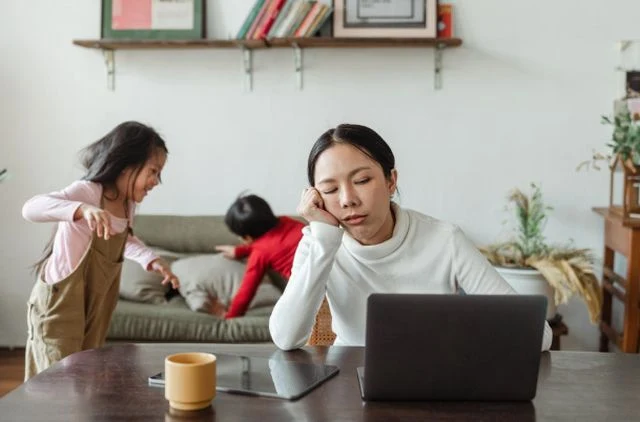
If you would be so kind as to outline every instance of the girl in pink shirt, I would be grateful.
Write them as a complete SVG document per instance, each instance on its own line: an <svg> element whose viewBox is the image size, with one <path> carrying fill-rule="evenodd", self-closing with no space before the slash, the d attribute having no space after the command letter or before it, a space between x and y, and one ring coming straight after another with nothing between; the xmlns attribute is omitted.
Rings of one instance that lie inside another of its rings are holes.
<svg viewBox="0 0 640 422"><path fill-rule="evenodd" d="M101 139L84 149L83 162L86 172L84 177L60 191L36 196L27 201L22 209L24 218L33 222L57 222L57 229L41 260L35 264L37 279L28 302L28 338L26 346L25 380L72 353L82 350L99 347L104 344L111 317L117 302L123 257L136 261L148 271L155 271L164 276L163 284L171 283L174 288L179 287L179 281L165 261L159 258L132 233L131 228L136 205L159 183L168 152L164 141L155 130L138 122L126 122L119 125Z"/></svg>

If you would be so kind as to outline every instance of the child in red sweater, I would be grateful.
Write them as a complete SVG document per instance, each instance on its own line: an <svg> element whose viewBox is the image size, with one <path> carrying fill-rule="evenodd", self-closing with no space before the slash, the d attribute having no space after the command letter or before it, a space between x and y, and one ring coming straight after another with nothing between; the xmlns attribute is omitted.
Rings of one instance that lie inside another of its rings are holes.
<svg viewBox="0 0 640 422"><path fill-rule="evenodd" d="M285 279L290 278L293 260L297 246L302 237L303 223L285 216L275 217L268 203L260 197L255 195L246 195L238 198L231 206L225 215L225 223L229 229L243 240L244 244L239 246L224 245L216 247L217 251L222 252L225 257L231 259L240 259L248 256L247 267L240 288L233 298L228 310L218 300L213 306L211 312L227 319L244 315L259 286L266 272L270 268L276 271Z"/></svg>

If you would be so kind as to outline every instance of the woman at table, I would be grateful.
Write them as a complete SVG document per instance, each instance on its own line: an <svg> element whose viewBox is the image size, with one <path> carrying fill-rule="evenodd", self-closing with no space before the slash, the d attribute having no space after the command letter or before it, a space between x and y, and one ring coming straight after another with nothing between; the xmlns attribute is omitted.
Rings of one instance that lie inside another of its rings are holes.
<svg viewBox="0 0 640 422"><path fill-rule="evenodd" d="M456 225L401 207L391 200L396 191L398 176L393 152L380 135L368 127L350 124L342 124L323 133L312 147L308 160L308 180L310 186L303 191L297 211L310 223L305 229L295 255L290 279L270 318L270 333L275 344L286 351L304 346L311 332L316 314L326 294L332 317L332 327L337 336L334 344L360 346L365 344L366 309L367 297L372 293L409 293L450 294L462 289L468 294L516 294ZM546 322L541 350L549 350L552 338L552 331Z"/></svg>

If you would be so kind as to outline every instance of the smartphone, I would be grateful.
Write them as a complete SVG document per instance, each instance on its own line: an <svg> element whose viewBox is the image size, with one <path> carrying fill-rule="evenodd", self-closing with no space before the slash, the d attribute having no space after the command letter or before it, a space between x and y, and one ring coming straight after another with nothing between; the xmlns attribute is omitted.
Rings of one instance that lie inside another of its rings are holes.
<svg viewBox="0 0 640 422"><path fill-rule="evenodd" d="M161 372L159 373L149 377L148 379L148 383L151 387L152 386L164 387L165 383L164 374Z"/></svg>

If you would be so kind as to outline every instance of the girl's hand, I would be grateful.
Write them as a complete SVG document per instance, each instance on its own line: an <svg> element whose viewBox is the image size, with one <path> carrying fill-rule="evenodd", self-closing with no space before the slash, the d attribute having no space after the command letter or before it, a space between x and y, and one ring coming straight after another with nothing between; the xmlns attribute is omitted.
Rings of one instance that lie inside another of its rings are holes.
<svg viewBox="0 0 640 422"><path fill-rule="evenodd" d="M110 214L106 211L100 208L86 204L81 204L76 210L74 216L74 221L78 220L81 218L85 220L92 231L95 231L98 237L108 240L111 235Z"/></svg>
<svg viewBox="0 0 640 422"><path fill-rule="evenodd" d="M215 247L215 250L222 253L223 256L228 259L235 259L235 246L227 245L221 245Z"/></svg>
<svg viewBox="0 0 640 422"><path fill-rule="evenodd" d="M180 287L180 282L177 276L172 272L168 263L161 258L157 258L157 259L151 262L150 266L151 270L156 272L163 276L164 278L162 282L163 285L170 283L173 288L176 289Z"/></svg>
<svg viewBox="0 0 640 422"><path fill-rule="evenodd" d="M312 187L304 190L299 204L297 210L298 213L309 222L316 221L336 226L340 226L338 220L331 214L325 210L323 200L318 190Z"/></svg>

